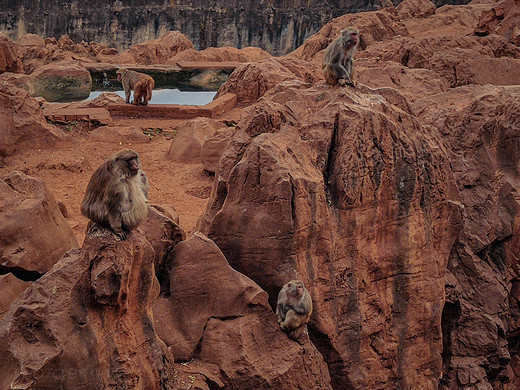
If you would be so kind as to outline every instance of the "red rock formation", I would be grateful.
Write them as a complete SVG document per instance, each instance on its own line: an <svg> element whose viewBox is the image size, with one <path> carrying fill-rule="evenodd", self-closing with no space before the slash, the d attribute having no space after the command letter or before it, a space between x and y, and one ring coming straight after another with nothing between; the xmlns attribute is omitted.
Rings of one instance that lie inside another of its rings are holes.
<svg viewBox="0 0 520 390"><path fill-rule="evenodd" d="M159 64L164 64L171 57L184 50L193 49L193 45L189 39L179 31L170 31L169 33L155 40L146 42L131 46L128 50L124 51L120 56L119 61L124 64L138 64L142 65Z"/></svg>
<svg viewBox="0 0 520 390"><path fill-rule="evenodd" d="M22 64L20 60L17 45L13 41L6 36L0 32L0 74L4 72L22 73L23 69Z"/></svg>
<svg viewBox="0 0 520 390"><path fill-rule="evenodd" d="M176 245L169 257L170 267L169 289L164 298L160 298L154 306L157 333L167 344L178 361L188 362L194 359L202 361L206 367L217 366L220 373L220 379L226 389L253 389L257 390L272 389L286 390L291 389L330 389L330 377L322 357L308 339L301 345L290 339L280 330L274 313L267 303L267 294L251 280L231 268L222 253L214 243L198 232L191 238Z"/></svg>
<svg viewBox="0 0 520 390"><path fill-rule="evenodd" d="M42 111L37 101L29 95L27 91L18 88L6 83L0 83L0 115L1 119L0 124L0 156L8 156L12 154L17 150L25 147L39 147L52 144L67 137L59 128L47 123L43 116Z"/></svg>
<svg viewBox="0 0 520 390"><path fill-rule="evenodd" d="M520 204L517 195L519 188L519 165L518 140L520 136L520 87L498 87L488 86L463 87L416 102L413 107L423 122L434 128L441 128L443 137L459 191L463 228L452 250L447 267L446 290L446 303L443 313L443 389L453 389L459 387L506 389L518 389L520 316L518 286L520 249L518 245Z"/></svg>
<svg viewBox="0 0 520 390"><path fill-rule="evenodd" d="M2 372L0 379L0 387L4 389L18 387L37 389L77 388L92 389L110 388L155 389L180 389L173 366L173 357L162 341L158 339L154 331L151 307L152 301L158 292L157 282L154 276L154 252L142 234L135 232L125 241L116 240L113 234L104 230L98 231L92 230L86 238L82 249L71 251L58 262L53 269L27 289L18 299L16 303L0 322L0 365Z"/></svg>
<svg viewBox="0 0 520 390"><path fill-rule="evenodd" d="M271 55L260 48L254 47L248 47L241 49L230 47L210 47L200 51L193 49L187 49L177 54L165 63L174 65L178 62L240 62L257 62L271 57Z"/></svg>
<svg viewBox="0 0 520 390"><path fill-rule="evenodd" d="M50 64L39 67L31 73L30 77L27 82L27 89L32 96L39 96L44 98L49 101L65 101L80 100L88 98L92 87L92 79L89 71L75 61L63 61L56 64Z"/></svg>
<svg viewBox="0 0 520 390"><path fill-rule="evenodd" d="M170 160L178 162L193 163L201 163L201 148L206 139L214 135L217 130L225 126L224 124L215 120L208 118L198 118L189 121L177 128L175 137L172 141L166 157Z"/></svg>
<svg viewBox="0 0 520 390"><path fill-rule="evenodd" d="M67 251L79 247L72 230L64 218L54 198L41 179L27 176L20 172L14 172L0 181L0 243L1 267L23 271L34 271L41 274L47 272ZM31 225L31 229L26 228Z"/></svg>
<svg viewBox="0 0 520 390"><path fill-rule="evenodd" d="M459 210L450 200L456 201L457 194L447 158L438 147L440 139L423 128L414 118L404 99L394 91L381 89L376 91L331 88L322 84L311 88L299 88L287 83L272 89L250 110L244 113L238 125L239 130L221 160L217 183L206 214L201 222L201 229L214 240L234 268L252 278L268 292L272 303L280 287L288 280L299 277L308 285L315 303L315 313L311 319L311 337L329 364L333 386L338 389L351 388L389 389L416 388L432 389L437 387L441 369L441 314L443 305L445 269L459 226ZM257 112L263 112L256 120Z"/></svg>
<svg viewBox="0 0 520 390"><path fill-rule="evenodd" d="M231 74L227 82L221 86L215 98L225 95L230 92L236 94L239 102L254 102L263 95L266 91L283 82L298 79L308 83L315 83L319 78L321 73L318 69L313 67L308 63L295 58L285 57L280 58L274 58L256 63L248 63L240 66Z"/></svg>
<svg viewBox="0 0 520 390"><path fill-rule="evenodd" d="M497 34L503 36L507 41L520 47L520 1L516 0L504 0L499 2L490 9L483 12L475 31L477 35Z"/></svg>

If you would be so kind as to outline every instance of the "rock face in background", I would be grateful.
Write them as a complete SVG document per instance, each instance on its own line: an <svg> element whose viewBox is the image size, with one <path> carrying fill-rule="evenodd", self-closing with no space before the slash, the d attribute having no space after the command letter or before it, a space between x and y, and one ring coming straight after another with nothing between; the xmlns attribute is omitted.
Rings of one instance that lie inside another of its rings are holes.
<svg viewBox="0 0 520 390"><path fill-rule="evenodd" d="M271 0L259 2L255 0L242 0L230 2L215 0L195 1L140 0L136 1L124 0L109 4L101 1L89 2L74 0L59 4L49 0L41 1L35 4L32 0L22 0L15 2L10 2L0 10L0 30L15 41L26 33L33 33L41 36L58 38L63 35L69 35L75 42L94 41L122 50L134 44L155 39L171 30L179 30L189 38L197 49L209 47L231 46L241 48L248 46L259 46L274 55L286 54L301 45L304 41L332 18L350 12L366 11L374 8L373 0L323 1L286 0L280 1ZM447 3L462 4L467 0L439 1L435 5Z"/></svg>

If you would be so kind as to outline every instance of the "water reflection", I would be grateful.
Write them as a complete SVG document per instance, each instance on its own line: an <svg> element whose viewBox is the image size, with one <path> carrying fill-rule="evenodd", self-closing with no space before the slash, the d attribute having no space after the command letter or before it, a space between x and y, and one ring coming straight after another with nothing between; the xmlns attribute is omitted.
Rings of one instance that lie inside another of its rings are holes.
<svg viewBox="0 0 520 390"><path fill-rule="evenodd" d="M177 89L154 89L152 93L152 98L148 104L166 104L189 105L204 105L211 102L217 93L216 91L181 91ZM87 100L93 99L99 96L99 95L105 91L92 91ZM124 99L125 97L124 91L111 91L116 93ZM133 91L132 94L130 101L133 101Z"/></svg>

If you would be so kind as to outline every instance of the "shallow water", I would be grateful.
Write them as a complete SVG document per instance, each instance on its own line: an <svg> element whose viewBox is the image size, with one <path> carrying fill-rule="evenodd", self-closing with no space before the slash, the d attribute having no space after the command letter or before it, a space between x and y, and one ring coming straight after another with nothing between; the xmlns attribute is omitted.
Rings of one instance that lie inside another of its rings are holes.
<svg viewBox="0 0 520 390"><path fill-rule="evenodd" d="M215 91L181 91L177 89L154 89L152 93L152 98L148 104L166 104L189 105L204 105L212 101L217 92ZM98 97L103 91L92 91L87 99L88 100ZM116 93L124 99L125 97L124 91L110 91ZM130 101L131 103L133 100L133 91L132 93Z"/></svg>

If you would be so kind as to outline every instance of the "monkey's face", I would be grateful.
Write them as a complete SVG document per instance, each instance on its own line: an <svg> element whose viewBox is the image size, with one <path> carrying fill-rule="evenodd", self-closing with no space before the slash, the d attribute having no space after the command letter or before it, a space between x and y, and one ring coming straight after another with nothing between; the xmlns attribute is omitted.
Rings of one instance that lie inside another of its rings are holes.
<svg viewBox="0 0 520 390"><path fill-rule="evenodd" d="M352 28L348 28L344 30L343 29L342 33L344 41L344 45L346 46L350 46L357 45L359 42L359 33L356 29Z"/></svg>
<svg viewBox="0 0 520 390"><path fill-rule="evenodd" d="M295 283L291 282L288 284L288 288L291 295L295 297L301 298L304 294L304 287L302 283L301 282L297 282Z"/></svg>
<svg viewBox="0 0 520 390"><path fill-rule="evenodd" d="M129 172L132 177L136 175L139 171L140 167L138 158L137 157L133 157L133 158L126 160L127 166L127 168Z"/></svg>
<svg viewBox="0 0 520 390"><path fill-rule="evenodd" d="M123 76L124 76L125 73L126 75L126 69L121 69L116 72L118 81L121 81Z"/></svg>

